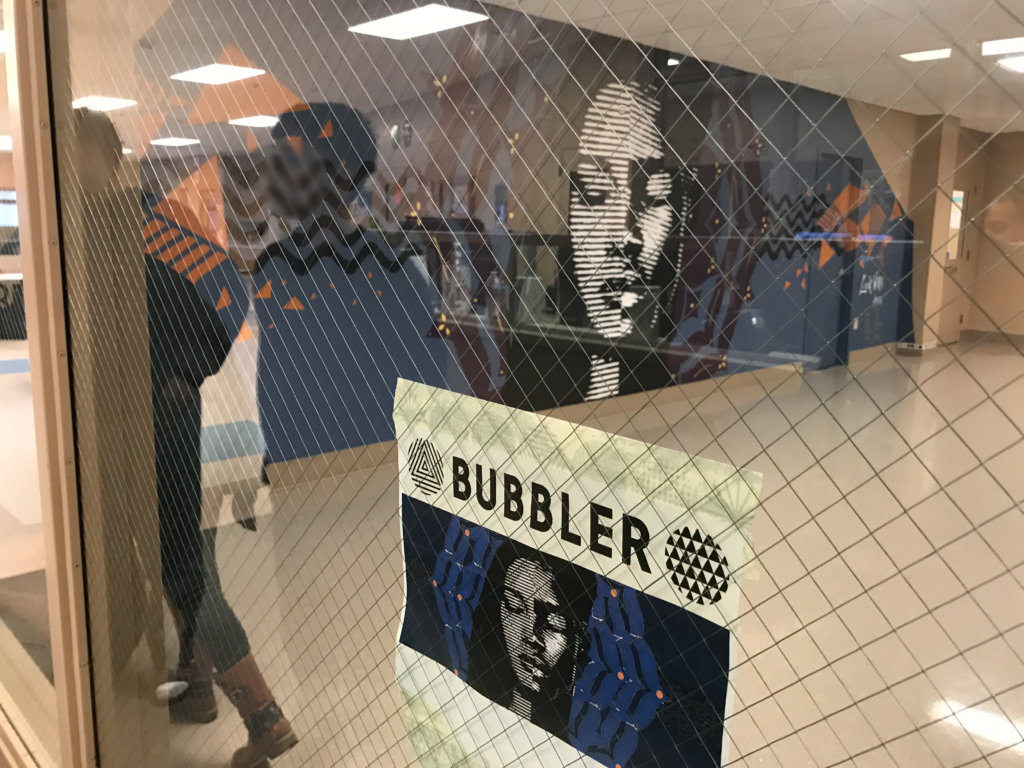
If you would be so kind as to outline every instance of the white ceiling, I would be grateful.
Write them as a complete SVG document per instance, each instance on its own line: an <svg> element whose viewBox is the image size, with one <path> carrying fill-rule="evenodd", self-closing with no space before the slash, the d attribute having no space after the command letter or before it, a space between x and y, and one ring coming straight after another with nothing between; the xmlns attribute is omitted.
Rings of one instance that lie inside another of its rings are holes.
<svg viewBox="0 0 1024 768"><path fill-rule="evenodd" d="M518 10L652 46L792 82L877 105L918 114L953 114L966 126L989 132L1024 129L1024 74L1013 73L980 56L980 41L1024 36L1024 0L489 0L490 4ZM953 47L951 59L914 64L898 58L901 53Z"/></svg>
<svg viewBox="0 0 1024 768"><path fill-rule="evenodd" d="M540 29L516 11L654 47L914 114L953 114L966 126L989 132L1024 130L1024 76L998 67L994 59L980 57L980 41L1024 35L1024 0L494 0L482 5L471 0L446 0L449 4L485 10L495 21L400 43L348 33L352 25L421 4L424 0L331 0L70 0L73 88L77 97L94 93L135 97L154 84L181 99L182 107L171 110L161 134L200 135L205 152L244 148L246 131L222 124L189 127L186 114L200 87L168 79L174 73L211 63L228 44L235 46L304 100L343 100L373 116L393 104L432 98L434 76L446 71L459 81L502 70L517 61L565 55L565 45L549 50L551 39L580 40L576 35L559 35L560 26L539 22ZM898 58L900 53L953 46L952 59L914 64ZM145 107L112 113L127 137Z"/></svg>

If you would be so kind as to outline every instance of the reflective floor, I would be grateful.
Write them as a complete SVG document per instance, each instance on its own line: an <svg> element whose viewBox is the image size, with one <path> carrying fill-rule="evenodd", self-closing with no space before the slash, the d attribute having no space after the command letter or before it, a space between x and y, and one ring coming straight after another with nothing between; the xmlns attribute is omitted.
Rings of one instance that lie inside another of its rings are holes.
<svg viewBox="0 0 1024 768"><path fill-rule="evenodd" d="M991 342L942 348L920 357L898 357L882 347L857 354L850 367L807 373L782 368L560 410L555 416L761 471L765 480L753 543L761 567L741 582L746 608L734 634L731 713L727 726L726 763L738 766L1010 766L1024 763L1024 513L1017 506L1024 497L1024 357L1010 344ZM255 655L302 741L275 766L411 766L400 694L394 682L394 652L402 598L396 464L386 463L372 469L286 487L276 486L255 504L258 534L231 523L221 526L217 551L226 593L249 632ZM217 724L172 728L174 761L179 766L220 766L246 737L241 722L222 697Z"/></svg>

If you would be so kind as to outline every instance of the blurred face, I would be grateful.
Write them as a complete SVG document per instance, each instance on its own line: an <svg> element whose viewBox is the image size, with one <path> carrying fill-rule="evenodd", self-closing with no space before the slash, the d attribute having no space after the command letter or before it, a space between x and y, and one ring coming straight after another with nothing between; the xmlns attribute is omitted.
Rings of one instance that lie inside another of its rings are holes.
<svg viewBox="0 0 1024 768"><path fill-rule="evenodd" d="M539 693L553 676L556 666L570 649L571 633L565 606L561 604L555 591L552 573L534 561L521 559L514 562L508 571L502 598L501 615L507 653L520 687L529 693Z"/></svg>
<svg viewBox="0 0 1024 768"><path fill-rule="evenodd" d="M1011 190L992 203L985 215L985 232L996 241L1008 245L1015 245L1024 242L1024 195L1015 190Z"/></svg>
<svg viewBox="0 0 1024 768"><path fill-rule="evenodd" d="M613 83L601 89L586 114L580 141L580 159L571 175L569 225L574 247L574 263L581 293L592 324L608 338L618 338L630 332L633 324L623 311L638 297L626 289L650 278L674 220L670 205L671 177L662 166L661 136L657 126L659 103L634 83Z"/></svg>
<svg viewBox="0 0 1024 768"><path fill-rule="evenodd" d="M294 146L286 139L277 143L267 158L266 172L263 177L267 185L272 212L277 216L287 219L303 219L313 214L324 201L331 187L331 179L323 159L317 151L307 145Z"/></svg>

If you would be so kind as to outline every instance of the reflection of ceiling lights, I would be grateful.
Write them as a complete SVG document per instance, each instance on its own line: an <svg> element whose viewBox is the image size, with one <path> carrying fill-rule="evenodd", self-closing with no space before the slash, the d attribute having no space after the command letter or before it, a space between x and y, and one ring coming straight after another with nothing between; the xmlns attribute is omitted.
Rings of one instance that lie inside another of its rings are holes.
<svg viewBox="0 0 1024 768"><path fill-rule="evenodd" d="M9 135L0 135L0 152L9 152L13 151L13 138Z"/></svg>
<svg viewBox="0 0 1024 768"><path fill-rule="evenodd" d="M181 147L199 144L201 142L197 139L178 137L167 137L155 139L150 143L153 145L171 147Z"/></svg>
<svg viewBox="0 0 1024 768"><path fill-rule="evenodd" d="M229 124L237 126L248 127L256 127L269 128L274 126L279 122L279 118L275 116L259 115L229 120Z"/></svg>
<svg viewBox="0 0 1024 768"><path fill-rule="evenodd" d="M219 85L233 82L264 74L264 70L247 67L243 67L217 63L172 75L170 79L212 85Z"/></svg>
<svg viewBox="0 0 1024 768"><path fill-rule="evenodd" d="M123 147L122 150L122 154L124 155L128 155L133 153L133 150L127 147Z"/></svg>
<svg viewBox="0 0 1024 768"><path fill-rule="evenodd" d="M951 48L945 48L943 49L938 49L911 53L901 54L901 58L911 62L920 62L951 58Z"/></svg>
<svg viewBox="0 0 1024 768"><path fill-rule="evenodd" d="M966 707L954 701L939 701L933 706L931 713L933 717L942 718L947 725L959 725L972 734L994 744L1004 747L1013 747L1016 752L1024 751L1021 732L1011 719L987 710L981 706Z"/></svg>
<svg viewBox="0 0 1024 768"><path fill-rule="evenodd" d="M982 43L982 56L988 56L1017 53L1024 53L1024 37L1013 38L987 41Z"/></svg>
<svg viewBox="0 0 1024 768"><path fill-rule="evenodd" d="M348 28L351 32L398 40L404 40L447 30L487 20L487 16L481 14L448 7L434 3L411 10L361 24Z"/></svg>
<svg viewBox="0 0 1024 768"><path fill-rule="evenodd" d="M1003 67L1015 72L1024 73L1024 56L1016 56L999 60L998 64Z"/></svg>
<svg viewBox="0 0 1024 768"><path fill-rule="evenodd" d="M681 62L679 59L675 58L669 58L667 61L668 66L676 66L680 64Z"/></svg>
<svg viewBox="0 0 1024 768"><path fill-rule="evenodd" d="M77 109L82 108L104 112L120 109L135 105L137 102L133 100L104 96L96 96L95 95L74 100L72 104L73 108Z"/></svg>

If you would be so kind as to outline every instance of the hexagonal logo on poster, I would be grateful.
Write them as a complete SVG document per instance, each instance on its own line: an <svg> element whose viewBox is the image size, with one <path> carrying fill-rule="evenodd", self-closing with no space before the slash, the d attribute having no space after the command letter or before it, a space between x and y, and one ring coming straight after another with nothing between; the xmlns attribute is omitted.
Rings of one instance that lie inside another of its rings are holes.
<svg viewBox="0 0 1024 768"><path fill-rule="evenodd" d="M690 600L702 605L717 603L728 589L728 561L720 547L710 535L702 534L698 528L685 527L669 535L666 550L666 566L671 573L672 582Z"/></svg>
<svg viewBox="0 0 1024 768"><path fill-rule="evenodd" d="M443 460L441 454L429 440L420 438L413 441L409 453L409 471L414 484L423 494L430 496L436 495L441 489L443 482Z"/></svg>

